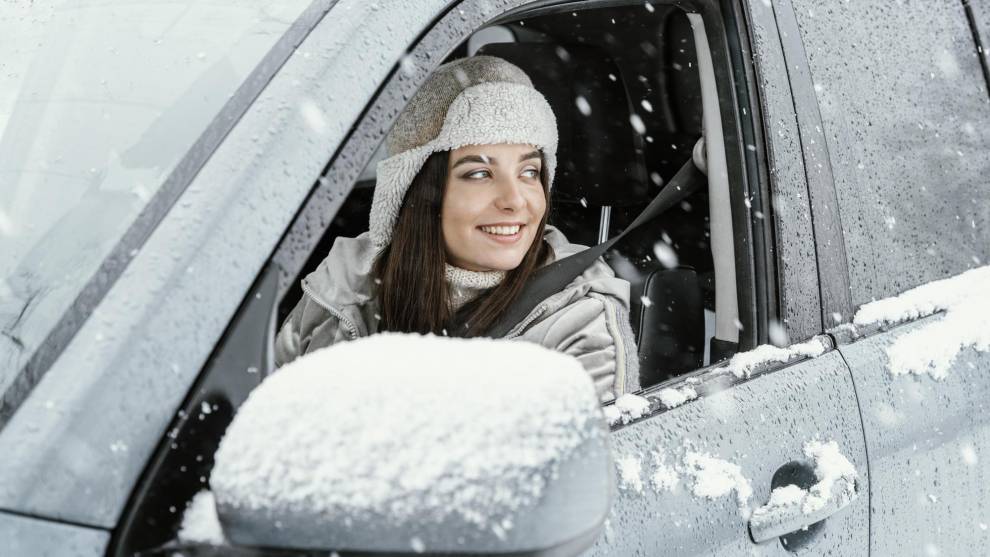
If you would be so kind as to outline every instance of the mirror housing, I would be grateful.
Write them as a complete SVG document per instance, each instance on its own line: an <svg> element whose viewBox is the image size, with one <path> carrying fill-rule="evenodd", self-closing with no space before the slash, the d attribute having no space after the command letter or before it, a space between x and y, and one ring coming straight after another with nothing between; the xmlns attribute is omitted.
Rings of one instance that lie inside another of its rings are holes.
<svg viewBox="0 0 990 557"><path fill-rule="evenodd" d="M236 545L288 549L399 554L579 555L599 536L614 495L614 471L607 429L591 379L575 358L527 342L393 334L382 334L316 351L281 368L252 393L235 418L219 448L211 482L225 536Z"/></svg>

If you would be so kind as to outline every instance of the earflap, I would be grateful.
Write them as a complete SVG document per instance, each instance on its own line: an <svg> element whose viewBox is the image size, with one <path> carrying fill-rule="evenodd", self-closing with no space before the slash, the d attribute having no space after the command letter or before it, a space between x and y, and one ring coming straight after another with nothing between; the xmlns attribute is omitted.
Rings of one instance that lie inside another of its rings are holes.
<svg viewBox="0 0 990 557"><path fill-rule="evenodd" d="M405 151L382 160L376 166L376 182L369 219L369 229L373 243L378 248L383 248L388 245L407 191L430 155L437 151L432 142L423 146Z"/></svg>

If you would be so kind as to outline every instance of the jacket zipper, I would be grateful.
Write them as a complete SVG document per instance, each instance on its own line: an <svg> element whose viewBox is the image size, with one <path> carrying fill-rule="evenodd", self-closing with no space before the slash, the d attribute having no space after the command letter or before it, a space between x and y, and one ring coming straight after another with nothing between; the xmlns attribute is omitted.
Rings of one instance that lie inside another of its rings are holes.
<svg viewBox="0 0 990 557"><path fill-rule="evenodd" d="M307 284L304 281L301 285L303 292L307 295L318 305L337 318L339 322L343 325L348 333L351 337L351 340L356 340L360 336L355 325L338 310L330 305L325 303L314 294Z"/></svg>
<svg viewBox="0 0 990 557"><path fill-rule="evenodd" d="M625 340L623 339L615 308L612 303L602 297L595 295L594 297L600 300L604 307L607 321L607 329L611 329L610 333L616 345L616 362L615 381L619 386L618 391L621 395L626 393L626 373L627 369Z"/></svg>
<svg viewBox="0 0 990 557"><path fill-rule="evenodd" d="M527 327L544 313L547 309L547 304L543 303L532 312L522 321L513 328L504 338L509 339L515 338L521 336Z"/></svg>

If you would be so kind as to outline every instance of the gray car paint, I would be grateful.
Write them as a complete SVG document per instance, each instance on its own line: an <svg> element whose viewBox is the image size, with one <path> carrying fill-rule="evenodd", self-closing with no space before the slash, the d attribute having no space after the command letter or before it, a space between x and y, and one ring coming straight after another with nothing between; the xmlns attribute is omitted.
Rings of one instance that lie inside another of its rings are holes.
<svg viewBox="0 0 990 557"><path fill-rule="evenodd" d="M985 185L990 166L990 106L988 87L964 6L955 2L895 5L873 3L813 4L805 0L795 0L797 17L809 57L833 162L854 303L896 294L923 282L950 276L990 260L990 191ZM870 553L877 555L977 552L988 545L987 480L979 459L990 450L990 427L984 410L990 385L990 354L964 349L944 380L923 376L892 376L886 350L897 337L941 319L938 315L882 333L870 328L836 335L846 344L859 335L870 335L839 348L851 369L860 402L871 471ZM972 3L978 27L986 25L987 9Z"/></svg>
<svg viewBox="0 0 990 557"><path fill-rule="evenodd" d="M861 407L869 458L871 485L871 553L875 555L956 554L964 550L990 547L990 478L985 461L990 455L990 423L987 412L990 401L990 353L965 348L950 368L945 379L937 380L930 376L892 375L886 350L898 337L938 322L943 316L937 315L839 347L851 370Z"/></svg>
<svg viewBox="0 0 990 557"><path fill-rule="evenodd" d="M969 1L966 4L968 9L972 11L972 16L981 41L983 58L985 62L990 60L990 52L987 51L987 46L990 46L990 4L985 2Z"/></svg>
<svg viewBox="0 0 990 557"><path fill-rule="evenodd" d="M7 557L95 557L103 556L110 537L110 532L0 512L0 555Z"/></svg>
<svg viewBox="0 0 990 557"><path fill-rule="evenodd" d="M907 2L822 2L814 0L794 0L794 7L822 114L823 131L831 157L848 265L853 305L891 296L923 283L949 276L990 261L990 205L978 193L987 191L987 177L990 172L990 103L971 28L960 1Z"/></svg>

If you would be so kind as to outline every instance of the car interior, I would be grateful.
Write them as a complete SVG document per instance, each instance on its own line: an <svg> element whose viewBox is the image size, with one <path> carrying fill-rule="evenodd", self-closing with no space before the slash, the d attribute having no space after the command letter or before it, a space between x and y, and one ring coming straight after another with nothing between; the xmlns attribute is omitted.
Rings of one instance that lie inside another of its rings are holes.
<svg viewBox="0 0 990 557"><path fill-rule="evenodd" d="M735 349L737 316L731 219L729 215L724 150L700 148L700 139L716 146L722 142L717 101L711 72L707 77L699 61L713 64L697 20L676 6L633 4L570 11L546 10L497 21L471 35L446 60L477 54L499 55L522 68L548 100L557 117L560 135L558 169L552 191L550 222L576 244L595 245L625 229L689 159L709 174L708 182L672 208L629 234L605 257L610 266L632 285L630 319L639 350L641 387L647 388L729 357ZM182 510L197 492L208 487L212 456L240 401L218 388L212 371L197 383L132 498L112 545L114 555L171 555L182 520ZM377 162L384 156L382 145L367 165L278 306L275 322L280 324L303 295L298 282L319 265L338 236L355 236L367 230ZM199 412L203 403L211 405L211 412Z"/></svg>
<svg viewBox="0 0 990 557"><path fill-rule="evenodd" d="M677 7L637 5L551 13L498 24L475 32L446 61L477 54L499 56L522 68L548 100L557 117L559 130L558 169L552 190L550 224L562 231L571 242L592 246L620 233L646 206L693 153L703 133L703 105L695 40L688 15ZM613 270L631 283L630 319L639 349L641 386L648 387L719 360L732 353L716 341L716 357L712 357L716 310L715 268L711 237L709 192L703 187L671 210L631 233L605 256ZM367 230L377 162L384 157L383 146L369 163L299 276L300 280L323 260L337 236L355 236ZM297 286L288 293L278 315L280 323L303 294ZM733 258L731 244L723 257Z"/></svg>

